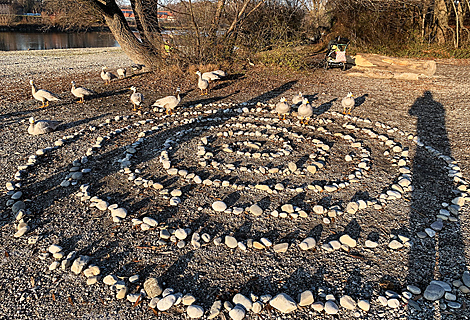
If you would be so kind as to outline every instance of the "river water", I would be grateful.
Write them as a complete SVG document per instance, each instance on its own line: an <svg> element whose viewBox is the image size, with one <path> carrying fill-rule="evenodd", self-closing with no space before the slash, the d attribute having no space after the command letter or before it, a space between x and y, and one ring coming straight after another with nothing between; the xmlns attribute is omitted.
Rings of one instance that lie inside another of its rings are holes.
<svg viewBox="0 0 470 320"><path fill-rule="evenodd" d="M35 32L0 32L0 51L32 50L55 49L77 48L100 47L118 47L119 45L111 33L105 32L64 33L56 32L49 32L45 33Z"/></svg>

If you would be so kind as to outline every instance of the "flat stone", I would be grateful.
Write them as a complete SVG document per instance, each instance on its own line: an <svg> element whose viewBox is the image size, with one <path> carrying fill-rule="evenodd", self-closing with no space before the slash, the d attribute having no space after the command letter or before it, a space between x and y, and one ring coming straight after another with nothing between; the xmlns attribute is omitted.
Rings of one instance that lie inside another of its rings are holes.
<svg viewBox="0 0 470 320"><path fill-rule="evenodd" d="M148 297L152 298L161 295L163 290L157 278L152 277L150 278L149 278L145 281L143 286L146 293Z"/></svg>
<svg viewBox="0 0 470 320"><path fill-rule="evenodd" d="M312 292L313 291L307 290L299 294L298 298L299 302L298 306L306 306L311 305L314 301L314 296Z"/></svg>
<svg viewBox="0 0 470 320"><path fill-rule="evenodd" d="M215 211L220 212L222 212L226 210L227 209L227 205L222 201L215 201L212 205L212 207Z"/></svg>
<svg viewBox="0 0 470 320"><path fill-rule="evenodd" d="M252 302L250 299L243 295L238 293L238 294L235 295L232 300L235 305L237 305L238 304L243 306L248 311L252 309Z"/></svg>
<svg viewBox="0 0 470 320"><path fill-rule="evenodd" d="M110 286L115 284L118 280L116 276L112 275L108 275L103 278L103 283L107 284L105 285L110 285Z"/></svg>
<svg viewBox="0 0 470 320"><path fill-rule="evenodd" d="M158 310L163 311L165 311L171 308L175 303L177 299L176 295L172 294L169 294L158 301L157 306Z"/></svg>
<svg viewBox="0 0 470 320"><path fill-rule="evenodd" d="M395 250L399 249L403 247L403 244L400 242L396 240L392 240L388 245L388 247Z"/></svg>
<svg viewBox="0 0 470 320"><path fill-rule="evenodd" d="M189 318L194 318L192 319L201 318L204 314L204 310L201 306L195 305L189 305L187 309L187 314Z"/></svg>
<svg viewBox="0 0 470 320"><path fill-rule="evenodd" d="M312 304L312 309L313 309L318 312L320 312L324 310L324 306L323 302L317 301Z"/></svg>
<svg viewBox="0 0 470 320"><path fill-rule="evenodd" d="M417 295L421 294L422 292L420 288L416 286L412 285L407 285L407 290L411 292L412 294Z"/></svg>
<svg viewBox="0 0 470 320"><path fill-rule="evenodd" d="M390 299L388 299L387 304L390 308L398 308L400 305L400 303L398 299L394 298Z"/></svg>
<svg viewBox="0 0 470 320"><path fill-rule="evenodd" d="M191 294L187 294L183 296L181 300L182 304L188 306L193 304L196 300L196 298Z"/></svg>
<svg viewBox="0 0 470 320"><path fill-rule="evenodd" d="M350 295L343 295L340 299L340 305L345 308L349 310L354 310L356 307L356 301L349 296Z"/></svg>
<svg viewBox="0 0 470 320"><path fill-rule="evenodd" d="M60 246L54 244L50 246L49 245L48 251L53 254L56 253L57 253L63 250L64 249Z"/></svg>
<svg viewBox="0 0 470 320"><path fill-rule="evenodd" d="M289 244L287 243L281 243L277 244L273 246L273 250L277 253L283 253L287 251L289 246Z"/></svg>
<svg viewBox="0 0 470 320"><path fill-rule="evenodd" d="M212 319L216 317L220 314L222 306L222 301L218 300L216 300L212 305L209 311L209 315L207 317L208 319Z"/></svg>
<svg viewBox="0 0 470 320"><path fill-rule="evenodd" d="M367 300L359 300L357 306L358 304L358 307L364 311L368 312L370 309L370 302Z"/></svg>
<svg viewBox="0 0 470 320"><path fill-rule="evenodd" d="M257 204L255 204L249 207L249 212L253 214L254 216L258 216L262 215L263 211Z"/></svg>
<svg viewBox="0 0 470 320"><path fill-rule="evenodd" d="M470 273L469 271L465 271L462 276L462 280L465 286L470 287Z"/></svg>
<svg viewBox="0 0 470 320"><path fill-rule="evenodd" d="M314 248L316 245L316 240L314 238L310 237L309 237L305 239L299 244L299 247L303 250L308 250Z"/></svg>
<svg viewBox="0 0 470 320"><path fill-rule="evenodd" d="M225 236L225 243L228 247L233 249L238 247L238 243L236 239L237 238L235 238L231 236Z"/></svg>
<svg viewBox="0 0 470 320"><path fill-rule="evenodd" d="M444 295L445 291L442 287L442 286L435 284L430 284L426 289L423 294L424 298L428 300L433 301L441 299Z"/></svg>
<svg viewBox="0 0 470 320"><path fill-rule="evenodd" d="M281 205L281 210L288 213L293 213L295 212L294 208L292 204L286 204L282 206Z"/></svg>
<svg viewBox="0 0 470 320"><path fill-rule="evenodd" d="M76 274L80 274L85 266L87 265L90 259L90 257L88 256L80 256L76 259L75 259L70 270Z"/></svg>
<svg viewBox="0 0 470 320"><path fill-rule="evenodd" d="M443 220L441 219L437 219L436 221L432 223L430 227L434 230L437 231L438 231L442 230L443 226Z"/></svg>
<svg viewBox="0 0 470 320"><path fill-rule="evenodd" d="M241 305L236 305L229 311L229 315L232 320L242 320L245 316L246 312L243 306Z"/></svg>
<svg viewBox="0 0 470 320"><path fill-rule="evenodd" d="M440 286L447 292L451 292L452 290L451 285L450 285L446 282L437 280L433 280L429 283L431 284L435 284Z"/></svg>
<svg viewBox="0 0 470 320"><path fill-rule="evenodd" d="M347 234L343 234L339 239L339 241L343 244L347 245L349 247L355 247L357 244L356 240L352 238Z"/></svg>
<svg viewBox="0 0 470 320"><path fill-rule="evenodd" d="M336 303L332 300L327 300L324 305L324 309L325 313L330 314L330 315L337 314L339 311L339 309Z"/></svg>
<svg viewBox="0 0 470 320"><path fill-rule="evenodd" d="M291 297L284 293L280 293L270 300L269 303L272 307L282 312L283 313L289 313L297 309L297 305L296 303Z"/></svg>
<svg viewBox="0 0 470 320"><path fill-rule="evenodd" d="M365 241L365 246L369 248L376 248L378 245L378 243L374 241L368 240Z"/></svg>

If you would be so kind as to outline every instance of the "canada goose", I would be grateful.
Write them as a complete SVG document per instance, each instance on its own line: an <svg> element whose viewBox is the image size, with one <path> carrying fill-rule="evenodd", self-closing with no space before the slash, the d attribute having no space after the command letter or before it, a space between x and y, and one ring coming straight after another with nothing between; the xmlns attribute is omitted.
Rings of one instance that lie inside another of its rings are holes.
<svg viewBox="0 0 470 320"><path fill-rule="evenodd" d="M287 101L285 97L282 97L278 103L276 105L275 110L278 114L279 115L279 119L281 119L281 115L283 115L282 121L283 120L285 120L286 114L288 114L290 111L290 105L285 101Z"/></svg>
<svg viewBox="0 0 470 320"><path fill-rule="evenodd" d="M30 117L29 119L30 125L28 128L28 133L32 135L38 135L48 133L53 131L60 125L61 121L47 120L43 120L35 121L34 117Z"/></svg>
<svg viewBox="0 0 470 320"><path fill-rule="evenodd" d="M197 71L196 73L198 76L198 87L201 91L201 95L208 94L208 92L209 82L206 80L202 78L202 75L200 71Z"/></svg>
<svg viewBox="0 0 470 320"><path fill-rule="evenodd" d="M301 119L301 124L308 124L308 122L310 118L313 114L313 109L309 102L307 98L303 98L302 103L299 107L298 110L298 115ZM305 118L305 122L304 120Z"/></svg>
<svg viewBox="0 0 470 320"><path fill-rule="evenodd" d="M90 96L96 94L94 91L81 87L75 87L75 83L73 80L71 83L72 85L71 92L75 97L79 98L78 102L81 103L85 102L84 101L84 97L86 96Z"/></svg>
<svg viewBox="0 0 470 320"><path fill-rule="evenodd" d="M137 110L136 106L140 107L138 108L140 109L142 102L143 104L144 99L143 95L140 93L136 92L136 88L133 86L129 89L133 91L132 95L131 93L130 101L132 102L133 106L133 111L137 111Z"/></svg>
<svg viewBox="0 0 470 320"><path fill-rule="evenodd" d="M355 103L354 97L352 93L350 92L348 92L347 96L342 99L341 104L343 107L343 114L351 114L352 108L354 107Z"/></svg>
<svg viewBox="0 0 470 320"><path fill-rule="evenodd" d="M104 83L109 84L111 80L118 78L115 75L108 71L106 71L107 67L103 65L101 73L101 78L106 82Z"/></svg>
<svg viewBox="0 0 470 320"><path fill-rule="evenodd" d="M126 76L126 69L122 68L120 68L116 70L117 73L119 78L125 78Z"/></svg>
<svg viewBox="0 0 470 320"><path fill-rule="evenodd" d="M42 106L39 108L43 108L49 106L49 101L58 101L60 100L57 95L49 91L42 89L37 89L33 81L34 80L30 80L30 83L32 87L32 94L35 99L42 102Z"/></svg>
<svg viewBox="0 0 470 320"><path fill-rule="evenodd" d="M293 104L296 105L303 102L303 97L304 99L302 92L297 93L299 94L293 96L292 101Z"/></svg>
<svg viewBox="0 0 470 320"><path fill-rule="evenodd" d="M166 109L166 114L172 114L173 109L179 104L181 100L180 93L180 88L176 88L176 96L168 96L158 99L152 106L158 107L162 107Z"/></svg>

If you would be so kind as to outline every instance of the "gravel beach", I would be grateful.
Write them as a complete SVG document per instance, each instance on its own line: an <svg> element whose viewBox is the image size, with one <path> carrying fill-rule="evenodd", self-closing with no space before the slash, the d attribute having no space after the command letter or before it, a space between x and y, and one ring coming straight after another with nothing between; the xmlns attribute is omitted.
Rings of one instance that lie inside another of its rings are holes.
<svg viewBox="0 0 470 320"><path fill-rule="evenodd" d="M470 174L470 106L470 64L468 60L439 60L435 76L414 81L350 77L339 69L292 72L256 65L234 65L223 79L211 83L209 95L200 95L195 74L168 70L145 72L131 69L132 61L118 48L101 48L11 52L0 52L0 132L4 141L0 145L0 319L191 319L470 319L470 287L470 219L468 181ZM283 121L273 109L282 96L289 102L300 90L314 109L307 125L296 118L296 105ZM152 103L159 98L173 94L179 86L183 99L172 116ZM29 119L62 121L55 131L40 135L28 135ZM50 90L61 99L44 108L31 95L30 79L40 89ZM71 82L97 92L82 103L70 93ZM128 76L105 83L99 75L104 65L114 74L118 68L126 68ZM132 112L131 85L146 98L139 112ZM356 100L351 115L344 115L341 100L350 91Z"/></svg>

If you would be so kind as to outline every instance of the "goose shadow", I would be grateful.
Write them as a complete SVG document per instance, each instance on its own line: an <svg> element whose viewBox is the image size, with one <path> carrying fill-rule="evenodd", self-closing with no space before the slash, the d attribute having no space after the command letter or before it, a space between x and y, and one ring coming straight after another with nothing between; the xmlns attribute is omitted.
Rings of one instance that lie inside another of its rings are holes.
<svg viewBox="0 0 470 320"><path fill-rule="evenodd" d="M279 96L285 92L291 89L297 82L297 80L295 80L286 83L276 88L262 94L254 98L250 99L245 103L249 105L257 103L258 102L265 102L275 98Z"/></svg>

